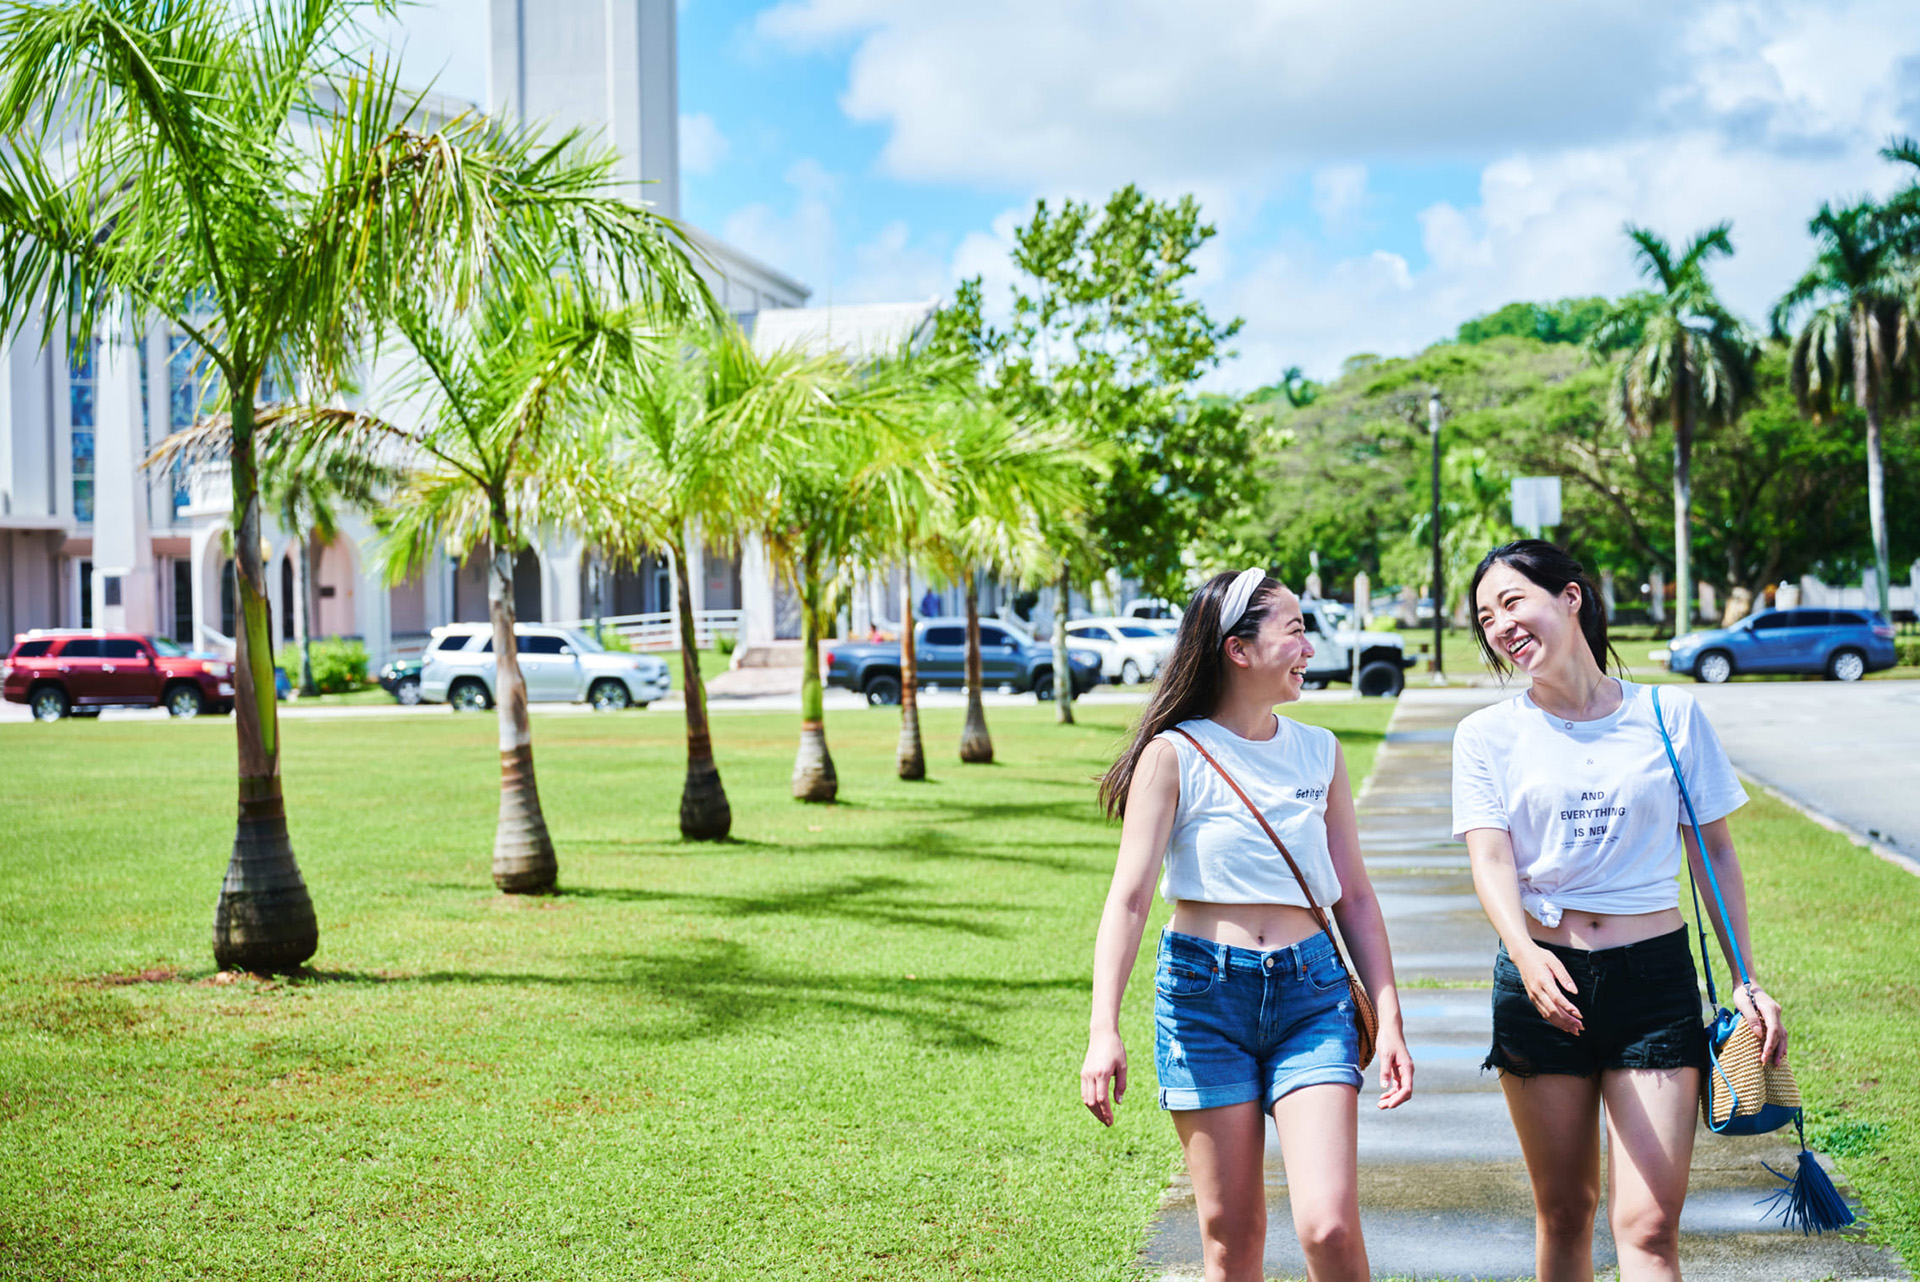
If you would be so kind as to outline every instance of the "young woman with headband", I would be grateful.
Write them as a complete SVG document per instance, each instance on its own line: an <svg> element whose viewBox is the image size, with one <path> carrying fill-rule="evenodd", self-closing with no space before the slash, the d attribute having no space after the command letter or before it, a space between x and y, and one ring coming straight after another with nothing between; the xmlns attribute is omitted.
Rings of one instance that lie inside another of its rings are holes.
<svg viewBox="0 0 1920 1282"><path fill-rule="evenodd" d="M1678 1224L1687 1187L1706 1051L1702 1006L1676 883L1683 853L1705 877L1646 686L1606 676L1607 626L1598 596L1579 562L1552 544L1529 538L1497 547L1479 564L1470 587L1475 636L1489 664L1503 673L1519 668L1532 688L1465 718L1454 739L1453 825L1468 847L1476 891L1501 940L1494 975L1492 1047L1485 1066L1497 1069L1525 1159L1536 1205L1536 1268L1541 1282L1593 1279L1592 1234L1601 1188L1601 1119L1608 1129L1607 1201L1622 1282L1678 1279ZM1743 883L1725 817L1748 799L1710 724L1684 689L1666 687L1659 702L1716 871L1739 949L1752 965ZM1765 1061L1784 1062L1787 1038L1778 1003L1755 985L1733 993L1739 1012L1762 1033Z"/></svg>
<svg viewBox="0 0 1920 1282"><path fill-rule="evenodd" d="M1272 1115L1280 1140L1294 1225L1315 1282L1368 1277L1357 1199L1357 1098L1362 1079L1348 974L1288 863L1250 809L1250 801L1282 840L1318 904L1330 906L1377 1011L1383 1109L1395 1107L1411 1096L1413 1066L1404 1041L1384 920L1363 865L1345 761L1332 733L1276 715L1274 706L1299 699L1312 650L1296 597L1258 567L1214 576L1189 602L1157 688L1127 748L1101 782L1102 803L1123 820L1118 859L1096 941L1090 1041L1081 1076L1083 1103L1107 1126L1128 1084L1128 1059L1118 1028L1122 993L1135 964L1156 881L1174 913L1159 942L1155 998L1156 1064L1161 1108L1172 1112L1194 1188L1209 1282L1257 1282L1263 1275L1267 1206L1263 1165L1266 1116Z"/></svg>

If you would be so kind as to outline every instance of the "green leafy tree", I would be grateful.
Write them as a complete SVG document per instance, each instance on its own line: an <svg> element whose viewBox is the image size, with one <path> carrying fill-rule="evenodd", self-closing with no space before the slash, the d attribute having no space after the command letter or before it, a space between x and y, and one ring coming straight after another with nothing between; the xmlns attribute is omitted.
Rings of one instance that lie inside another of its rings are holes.
<svg viewBox="0 0 1920 1282"><path fill-rule="evenodd" d="M1631 431L1643 435L1656 420L1671 425L1673 446L1672 489L1677 598L1676 635L1690 630L1694 608L1691 550L1691 463L1698 426L1734 422L1752 393L1755 345L1744 324L1722 305L1705 272L1710 258L1733 253L1729 225L1723 223L1696 235L1677 257L1667 241L1647 229L1630 226L1625 231L1634 246L1641 271L1654 288L1627 296L1611 307L1591 333L1587 347L1599 361L1618 357L1609 400L1610 413Z"/></svg>
<svg viewBox="0 0 1920 1282"><path fill-rule="evenodd" d="M396 299L409 291L464 302L523 227L557 220L660 262L665 242L650 219L600 194L608 166L473 115L435 122L399 93L391 65L358 66L336 52L359 13L383 8L336 0L230 5L221 0L70 0L8 7L0 27L0 306L10 333L36 310L71 343L125 311L168 318L218 371L231 417L230 466L238 615L235 676L240 811L232 857L216 911L214 954L221 967L292 971L314 953L319 937L311 901L287 836L274 691L269 598L262 561L258 391L269 362L286 361L308 386L336 386L346 366L365 352Z"/></svg>
<svg viewBox="0 0 1920 1282"><path fill-rule="evenodd" d="M1920 264L1912 255L1908 232L1899 215L1868 200L1837 208L1824 203L1809 225L1817 244L1814 263L1778 302L1771 317L1776 334L1786 336L1797 314L1808 313L1791 346L1791 383L1802 412L1819 422L1831 416L1843 393L1862 412L1866 426L1867 502L1881 613L1887 614L1890 566L1885 496L1884 423L1889 409L1912 397L1916 356L1916 286L1920 284Z"/></svg>
<svg viewBox="0 0 1920 1282"><path fill-rule="evenodd" d="M1464 323L1458 329L1456 341L1462 344L1478 344L1497 337L1524 337L1547 343L1584 344L1603 319L1610 305L1609 300L1597 296L1561 299L1553 303L1516 302Z"/></svg>
<svg viewBox="0 0 1920 1282"><path fill-rule="evenodd" d="M1043 199L1015 235L1011 320L1004 331L984 322L980 281L967 281L942 315L936 342L971 353L979 362L991 394L1004 411L1022 419L1074 422L1088 442L1110 451L1111 468L1097 483L1088 525L1108 567L1141 580L1156 594L1176 593L1185 582L1187 546L1232 521L1243 508L1251 438L1237 402L1198 397L1195 384L1223 360L1240 321L1217 322L1188 291L1195 253L1215 234L1192 197L1161 203L1130 185L1114 193L1101 208L1066 200L1057 211Z"/></svg>

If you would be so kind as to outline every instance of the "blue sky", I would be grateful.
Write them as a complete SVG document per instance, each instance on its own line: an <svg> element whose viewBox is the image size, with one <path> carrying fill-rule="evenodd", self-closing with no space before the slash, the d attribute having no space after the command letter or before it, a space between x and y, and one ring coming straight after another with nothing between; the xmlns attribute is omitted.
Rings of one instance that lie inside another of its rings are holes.
<svg viewBox="0 0 1920 1282"><path fill-rule="evenodd" d="M1164 0L683 0L679 10L684 216L811 285L814 304L933 297L978 272L997 298L1007 283L1007 235L1039 196L1096 199L1127 181L1166 197L1192 190L1220 228L1196 285L1218 315L1245 317L1238 358L1214 379L1223 389L1259 386L1293 363L1325 377L1353 352L1405 353L1449 334L1460 321L1515 299L1625 290L1635 282L1620 226L1637 221L1675 238L1732 218L1737 254L1716 275L1728 300L1756 320L1807 262L1806 221L1821 200L1888 188L1899 176L1874 155L1889 133L1920 133L1920 31L1909 0L1660 0L1454 1ZM449 0L412 8L401 21L410 73L477 100L485 99L486 4Z"/></svg>

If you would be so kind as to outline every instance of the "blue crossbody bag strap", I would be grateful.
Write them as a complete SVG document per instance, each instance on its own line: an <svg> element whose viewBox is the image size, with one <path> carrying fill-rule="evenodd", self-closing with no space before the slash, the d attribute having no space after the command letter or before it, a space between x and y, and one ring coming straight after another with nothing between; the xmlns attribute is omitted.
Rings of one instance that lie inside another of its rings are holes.
<svg viewBox="0 0 1920 1282"><path fill-rule="evenodd" d="M1648 686L1666 755L1678 785L1681 798L1688 817L1720 916L1720 921L1726 928L1727 942L1743 986L1751 981L1731 926L1731 922L1671 737L1665 725L1657 686ZM1710 1003L1717 1007L1718 1001L1708 949L1708 937L1701 914L1701 904L1696 881L1689 861L1689 883L1696 912L1696 922L1700 937L1700 948Z"/></svg>

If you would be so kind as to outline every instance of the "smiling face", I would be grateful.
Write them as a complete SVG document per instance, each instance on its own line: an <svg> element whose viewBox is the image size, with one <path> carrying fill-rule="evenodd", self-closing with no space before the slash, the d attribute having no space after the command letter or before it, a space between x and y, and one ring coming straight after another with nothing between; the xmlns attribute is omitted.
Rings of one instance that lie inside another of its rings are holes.
<svg viewBox="0 0 1920 1282"><path fill-rule="evenodd" d="M1254 684L1263 696L1270 695L1273 703L1297 701L1302 692L1307 662L1315 652L1306 634L1299 599L1289 590L1281 586L1268 597L1268 613L1252 640L1229 636L1223 644L1230 673Z"/></svg>
<svg viewBox="0 0 1920 1282"><path fill-rule="evenodd" d="M1559 594L1553 594L1508 564L1494 564L1480 581L1475 602L1478 622L1492 651L1531 676L1551 665L1591 659L1579 622L1581 591L1578 585L1569 583Z"/></svg>

